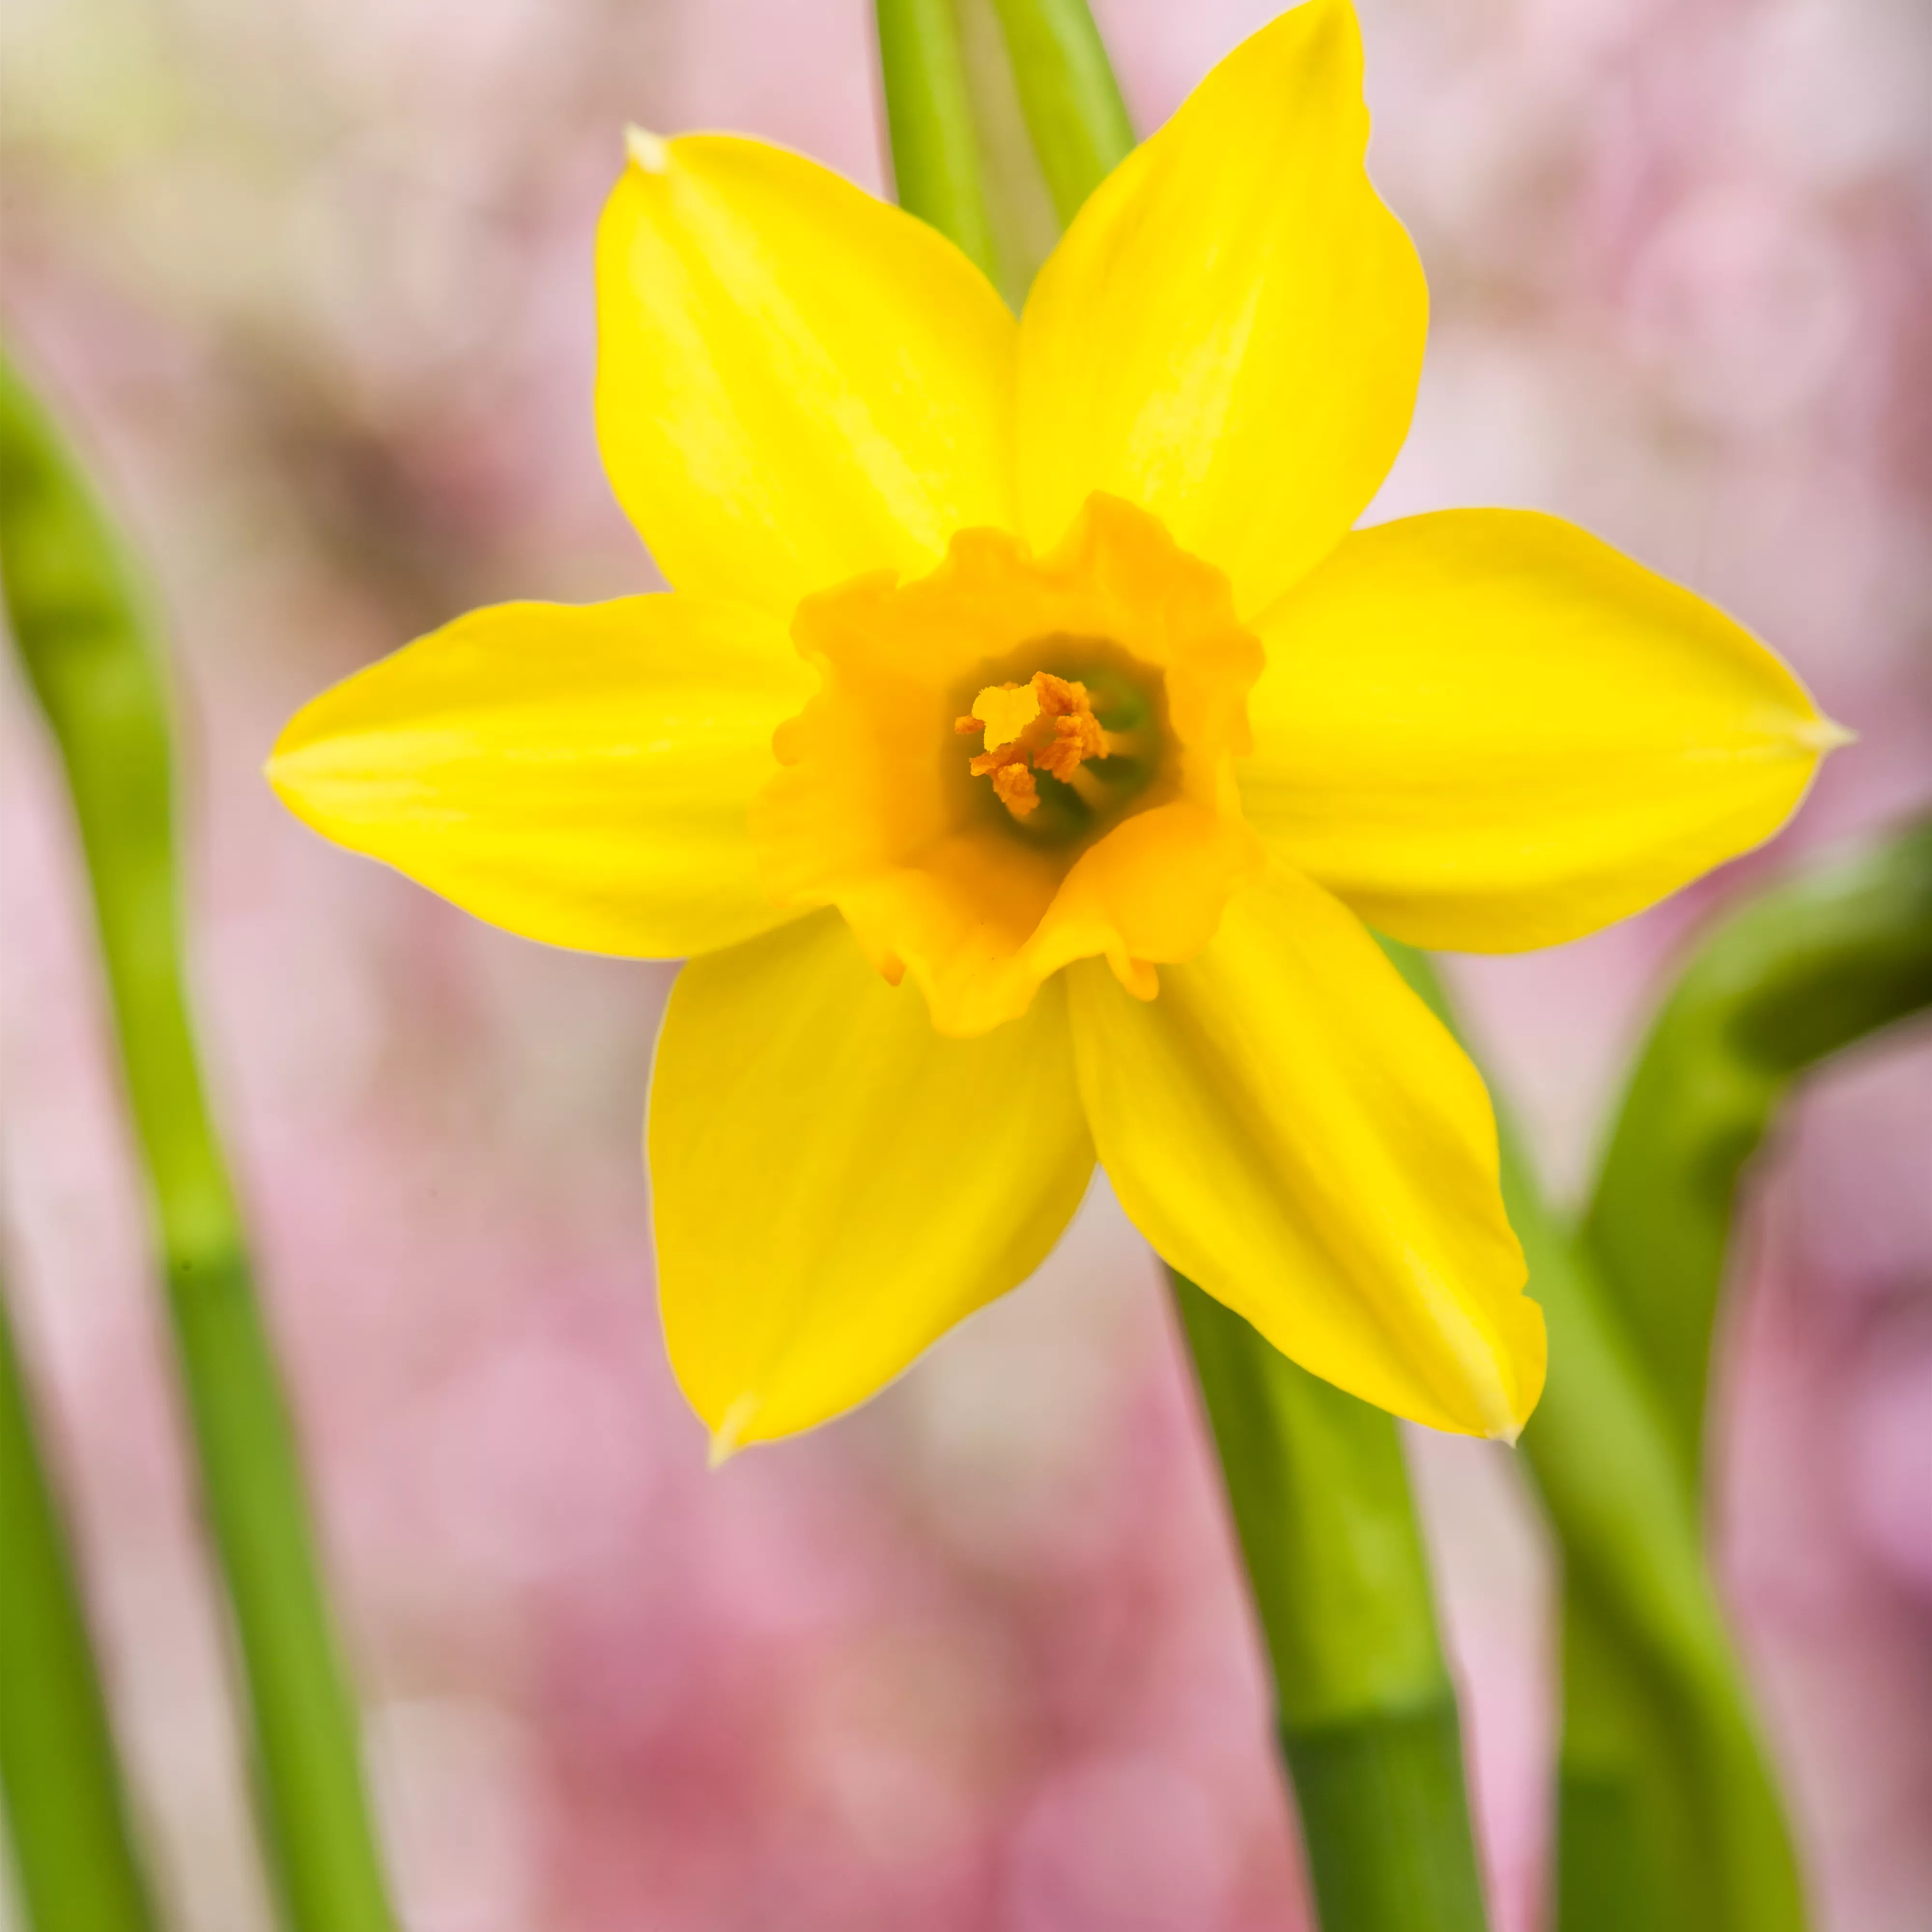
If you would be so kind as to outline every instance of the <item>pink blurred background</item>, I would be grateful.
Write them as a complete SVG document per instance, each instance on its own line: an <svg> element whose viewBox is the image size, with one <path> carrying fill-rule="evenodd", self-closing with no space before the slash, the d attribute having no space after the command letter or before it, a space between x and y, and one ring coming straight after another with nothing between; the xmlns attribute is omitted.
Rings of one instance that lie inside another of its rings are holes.
<svg viewBox="0 0 1932 1932"><path fill-rule="evenodd" d="M191 843L205 1034L309 1445L412 1932L1256 1932L1303 1924L1299 1877L1267 1738L1261 1670L1202 1432L1149 1257L1103 1197L1034 1283L970 1322L857 1415L707 1474L702 1433L670 1382L654 1314L638 1126L666 970L547 952L476 924L402 880L322 845L279 811L256 773L278 722L318 687L472 604L514 595L591 599L655 581L602 481L591 430L590 237L626 121L754 130L880 184L866 6L730 0L556 8L534 0L14 0L4 22L5 326L81 425L161 586L192 743ZM1726 605L1777 644L1862 736L1779 844L1640 920L1550 955L1454 965L1495 1069L1572 1192L1672 950L1716 905L1805 850L1885 821L1932 792L1932 15L1906 0L1364 0L1377 182L1421 247L1436 305L1415 435L1374 512L1502 502L1567 514ZM1932 1043L1922 1028L1852 1056L1805 1094L1762 1173L1724 1342L1721 1563L1831 1932L1911 1932L1932 1910ZM12 1288L56 1420L147 1823L182 1932L254 1932L268 1922L103 1020L75 849L48 748L10 667L4 676L4 1204ZM1536 1925L1546 1856L1552 1563L1509 1451L1418 1434L1412 1440L1470 1729L1481 1828L1502 1928ZM1117 0L1096 8L1144 129L1270 8L1264 0Z"/></svg>

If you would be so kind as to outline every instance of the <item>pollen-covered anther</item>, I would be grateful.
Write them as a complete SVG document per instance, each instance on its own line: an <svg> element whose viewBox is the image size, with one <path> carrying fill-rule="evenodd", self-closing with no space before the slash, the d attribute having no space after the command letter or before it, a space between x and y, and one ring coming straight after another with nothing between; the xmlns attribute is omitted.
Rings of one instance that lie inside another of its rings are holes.
<svg viewBox="0 0 1932 1932"><path fill-rule="evenodd" d="M1016 818L1024 818L1036 810L1040 802L1037 786L1030 769L1024 762L1013 761L996 765L991 771L994 793L1006 809ZM974 769L977 776L982 760L975 760Z"/></svg>
<svg viewBox="0 0 1932 1932"><path fill-rule="evenodd" d="M984 730L986 749L972 759L969 769L974 776L990 776L995 795L1012 815L1023 819L1038 808L1040 793L1033 773L1041 771L1063 782L1071 782L1084 761L1108 756L1108 736L1094 713L1086 686L1042 670L1024 685L1010 683L986 688L976 698L972 715L957 719L955 729L963 736Z"/></svg>

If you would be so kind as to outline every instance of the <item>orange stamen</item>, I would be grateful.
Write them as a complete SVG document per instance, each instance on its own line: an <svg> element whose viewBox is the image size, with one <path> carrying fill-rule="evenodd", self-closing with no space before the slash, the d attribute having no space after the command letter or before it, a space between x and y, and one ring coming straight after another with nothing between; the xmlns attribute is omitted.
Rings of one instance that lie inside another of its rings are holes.
<svg viewBox="0 0 1932 1932"><path fill-rule="evenodd" d="M1009 763L998 766L991 773L994 794L1011 814L1023 819L1037 808L1040 802L1037 786L1032 772L1024 763Z"/></svg>
<svg viewBox="0 0 1932 1932"><path fill-rule="evenodd" d="M995 795L1016 818L1027 818L1039 805L1036 770L1068 783L1085 760L1107 756L1107 735L1094 714L1086 686L1042 670L1023 686L1010 683L987 688L977 694L971 715L957 719L954 729L962 736L985 730L989 748L973 758L969 768L974 776L991 776Z"/></svg>

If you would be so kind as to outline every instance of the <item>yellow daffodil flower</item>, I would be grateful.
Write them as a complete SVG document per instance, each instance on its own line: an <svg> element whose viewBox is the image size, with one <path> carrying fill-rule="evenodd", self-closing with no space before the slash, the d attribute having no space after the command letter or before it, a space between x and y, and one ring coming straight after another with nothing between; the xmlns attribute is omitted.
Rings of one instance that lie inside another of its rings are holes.
<svg viewBox="0 0 1932 1932"><path fill-rule="evenodd" d="M1441 512L1352 532L1406 434L1424 352L1426 292L1412 245L1366 180L1359 38L1347 0L1311 0L1247 40L1092 196L1014 318L974 266L937 232L798 155L746 138L637 136L599 230L598 429L610 478L674 590L584 608L512 604L465 616L318 698L289 725L269 767L279 794L309 824L516 933L608 953L684 958L658 1049L647 1127L663 1317L676 1374L721 1451L812 1426L868 1396L952 1324L1033 1271L1075 1213L1096 1160L1158 1252L1314 1373L1442 1430L1513 1437L1541 1388L1544 1330L1498 1197L1494 1121L1478 1073L1387 962L1362 922L1420 946L1506 951L1567 940L1635 910L1769 835L1793 808L1834 733L1780 662L1720 613L1558 520L1503 510Z"/></svg>

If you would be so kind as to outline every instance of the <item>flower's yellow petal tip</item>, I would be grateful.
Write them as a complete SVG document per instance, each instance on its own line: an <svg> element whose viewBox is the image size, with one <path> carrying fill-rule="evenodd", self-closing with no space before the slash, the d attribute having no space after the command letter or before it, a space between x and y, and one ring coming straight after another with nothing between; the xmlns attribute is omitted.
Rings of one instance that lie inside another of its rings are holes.
<svg viewBox="0 0 1932 1932"><path fill-rule="evenodd" d="M1821 715L1802 724L1797 734L1799 742L1807 748L1822 754L1858 742L1858 733Z"/></svg>
<svg viewBox="0 0 1932 1932"><path fill-rule="evenodd" d="M291 722L260 766L262 776L281 804L302 820L326 832L327 828L316 821L306 796L304 761L302 754L306 746L290 742L302 714Z"/></svg>
<svg viewBox="0 0 1932 1932"><path fill-rule="evenodd" d="M748 1391L739 1396L730 1406L711 1436L708 1454L708 1467L714 1472L744 1448L748 1430L760 1406L758 1396Z"/></svg>
<svg viewBox="0 0 1932 1932"><path fill-rule="evenodd" d="M624 136L626 150L629 162L647 175L660 176L668 172L670 160L670 144L664 139L633 123L626 124Z"/></svg>
<svg viewBox="0 0 1932 1932"><path fill-rule="evenodd" d="M1514 1447L1534 1406L1534 1398L1520 1409L1501 1383L1485 1380L1475 1390L1481 1424L1480 1433L1484 1438ZM1536 1395L1540 1394L1540 1380Z"/></svg>
<svg viewBox="0 0 1932 1932"><path fill-rule="evenodd" d="M1541 1305L1526 1292L1514 1303L1504 1348L1506 1358L1484 1363L1471 1360L1470 1388L1480 1428L1471 1432L1514 1448L1542 1398L1546 1381L1548 1351L1547 1330ZM1520 1263L1516 1280L1521 1287L1526 1273Z"/></svg>

